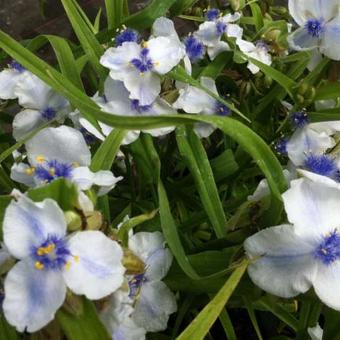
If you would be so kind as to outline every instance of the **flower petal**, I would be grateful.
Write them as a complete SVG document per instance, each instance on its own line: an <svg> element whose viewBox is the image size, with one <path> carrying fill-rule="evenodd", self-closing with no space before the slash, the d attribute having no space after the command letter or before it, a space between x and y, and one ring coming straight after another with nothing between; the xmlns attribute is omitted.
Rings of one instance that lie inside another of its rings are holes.
<svg viewBox="0 0 340 340"><path fill-rule="evenodd" d="M11 68L3 70L0 74L0 98L5 100L10 99L14 99L17 97L15 93L15 88L16 86L20 81L24 73L19 72Z"/></svg>
<svg viewBox="0 0 340 340"><path fill-rule="evenodd" d="M198 31L195 32L195 36L201 41L202 41L204 45L212 47L216 45L220 40L220 35L217 31L216 23L212 21L207 21L201 24L200 25Z"/></svg>
<svg viewBox="0 0 340 340"><path fill-rule="evenodd" d="M35 110L27 109L22 111L15 115L13 122L13 135L16 140L20 140L27 136L29 133L43 125L46 122L39 111Z"/></svg>
<svg viewBox="0 0 340 340"><path fill-rule="evenodd" d="M225 51L229 51L231 50L229 45L228 43L223 41L219 41L216 45L207 48L207 52L209 56L210 59L213 60L221 53Z"/></svg>
<svg viewBox="0 0 340 340"><path fill-rule="evenodd" d="M46 128L36 134L33 138L26 142L26 147L29 161L32 165L36 165L40 162L37 161L37 156L42 156L48 160L57 160L66 163L76 163L82 166L88 166L91 161L91 153L82 134L77 130L67 126L61 126L57 128Z"/></svg>
<svg viewBox="0 0 340 340"><path fill-rule="evenodd" d="M56 202L50 199L46 199L42 202L36 203L23 195L18 198L18 201L12 200L5 212L3 226L4 242L12 255L20 259L30 255L34 246L38 246L45 241L48 235L53 235L60 238L64 236L66 232L66 224L63 212L59 207Z"/></svg>
<svg viewBox="0 0 340 340"><path fill-rule="evenodd" d="M331 59L339 61L340 59L340 43L339 45L340 37L340 17L339 15L336 17L331 21L325 25L325 30L323 38L321 44L320 48L320 52L322 53Z"/></svg>
<svg viewBox="0 0 340 340"><path fill-rule="evenodd" d="M282 297L288 298L307 291L311 287L311 283L316 271L316 267L313 251L316 247L313 239L308 239L297 235L294 231L294 227L290 225L282 225L265 229L246 239L244 247L248 256L254 260L248 268L248 273L254 283L264 290L272 294Z"/></svg>
<svg viewBox="0 0 340 340"><path fill-rule="evenodd" d="M298 51L311 50L319 46L319 38L315 37L310 34L309 34L308 30L303 27L301 27L288 36L287 40L291 49Z"/></svg>
<svg viewBox="0 0 340 340"><path fill-rule="evenodd" d="M36 269L33 262L29 261L20 261L11 269L6 278L4 283L5 297L3 304L3 308L6 319L12 325L20 332L28 331L29 332L34 332L40 329L52 321L57 310L63 304L66 293L66 287L60 272L51 270L46 271Z"/></svg>
<svg viewBox="0 0 340 340"><path fill-rule="evenodd" d="M105 236L102 232L96 231L83 231L75 234L69 239L68 244L71 253L74 257L70 264L69 268L64 270L63 274L67 285L71 290L77 294L82 294L91 299L100 299L112 293L122 285L123 281L123 277L125 270L121 262L123 254L121 247L114 241Z"/></svg>
<svg viewBox="0 0 340 340"><path fill-rule="evenodd" d="M309 180L305 178L291 181L291 188L282 195L283 196L284 204L288 219L296 228L296 232L300 235L309 235L315 237L316 239L330 232L339 227L340 215L340 211L338 207L340 199L340 190L336 188L324 185L324 183L320 183Z"/></svg>
<svg viewBox="0 0 340 340"><path fill-rule="evenodd" d="M149 332L158 332L166 329L170 314L176 312L177 308L176 300L174 295L164 283L160 281L156 281L152 282L147 282L143 284L140 294L135 306L135 310L132 315L132 318L136 324L142 327Z"/></svg>
<svg viewBox="0 0 340 340"><path fill-rule="evenodd" d="M33 176L28 174L31 170L30 166L24 163L14 163L11 169L11 172L10 177L15 181L26 185L27 186L31 187L35 185L35 182Z"/></svg>

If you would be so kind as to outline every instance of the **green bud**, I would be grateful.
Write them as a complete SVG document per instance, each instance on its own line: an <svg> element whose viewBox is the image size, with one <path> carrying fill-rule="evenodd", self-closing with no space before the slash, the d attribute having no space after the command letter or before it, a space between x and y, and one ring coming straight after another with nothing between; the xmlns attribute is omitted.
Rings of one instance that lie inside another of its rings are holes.
<svg viewBox="0 0 340 340"><path fill-rule="evenodd" d="M86 218L87 226L86 230L99 230L103 223L103 219L102 214L98 211L94 211L92 212L87 214Z"/></svg>
<svg viewBox="0 0 340 340"><path fill-rule="evenodd" d="M272 85L273 81L271 77L267 76L265 76L264 83L265 81L265 86L268 88Z"/></svg>
<svg viewBox="0 0 340 340"><path fill-rule="evenodd" d="M82 224L82 220L81 216L77 213L73 211L65 211L64 214L66 221L68 229L68 230L73 231L79 230L81 228Z"/></svg>
<svg viewBox="0 0 340 340"><path fill-rule="evenodd" d="M303 104L305 101L305 99L302 95L298 94L296 96L296 100L298 104Z"/></svg>
<svg viewBox="0 0 340 340"><path fill-rule="evenodd" d="M82 298L79 296L75 295L69 291L67 293L66 299L64 303L63 308L73 315L80 316L83 314L84 310Z"/></svg>
<svg viewBox="0 0 340 340"><path fill-rule="evenodd" d="M299 87L298 89L298 93L301 95L303 95L307 93L308 90L309 92L310 86L308 83L302 82Z"/></svg>

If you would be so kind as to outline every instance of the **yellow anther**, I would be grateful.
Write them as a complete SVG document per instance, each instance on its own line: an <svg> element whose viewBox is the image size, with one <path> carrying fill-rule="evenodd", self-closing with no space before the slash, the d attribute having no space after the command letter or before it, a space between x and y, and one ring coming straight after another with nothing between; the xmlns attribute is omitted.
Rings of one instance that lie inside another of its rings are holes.
<svg viewBox="0 0 340 340"><path fill-rule="evenodd" d="M74 262L78 263L80 259L79 260L79 256L73 256Z"/></svg>
<svg viewBox="0 0 340 340"><path fill-rule="evenodd" d="M55 168L51 167L49 170L49 174L52 176L56 175L55 174Z"/></svg>
<svg viewBox="0 0 340 340"><path fill-rule="evenodd" d="M140 72L140 76L144 76L144 72Z"/></svg>
<svg viewBox="0 0 340 340"><path fill-rule="evenodd" d="M72 168L73 166L75 168L80 166L81 165L77 162L73 162L72 164Z"/></svg>
<svg viewBox="0 0 340 340"><path fill-rule="evenodd" d="M45 267L44 266L40 261L36 261L38 262L35 262L35 268L39 270L41 270Z"/></svg>
<svg viewBox="0 0 340 340"><path fill-rule="evenodd" d="M55 249L55 245L54 243L50 243L48 246L44 247L39 247L37 250L37 255L41 256L49 254Z"/></svg>
<svg viewBox="0 0 340 340"><path fill-rule="evenodd" d="M148 43L144 41L143 41L141 45L143 49L144 48L147 48L148 47Z"/></svg>
<svg viewBox="0 0 340 340"><path fill-rule="evenodd" d="M71 265L71 264L68 260L65 264L65 270L68 271L70 269Z"/></svg>
<svg viewBox="0 0 340 340"><path fill-rule="evenodd" d="M36 156L36 158L37 162L41 163L45 161L45 157L41 155L40 155Z"/></svg>
<svg viewBox="0 0 340 340"><path fill-rule="evenodd" d="M30 176L34 174L35 170L35 168L34 167L30 167L30 168L25 169L25 173Z"/></svg>
<svg viewBox="0 0 340 340"><path fill-rule="evenodd" d="M159 61L155 61L157 62L154 62L155 67L156 66L160 66L160 62Z"/></svg>

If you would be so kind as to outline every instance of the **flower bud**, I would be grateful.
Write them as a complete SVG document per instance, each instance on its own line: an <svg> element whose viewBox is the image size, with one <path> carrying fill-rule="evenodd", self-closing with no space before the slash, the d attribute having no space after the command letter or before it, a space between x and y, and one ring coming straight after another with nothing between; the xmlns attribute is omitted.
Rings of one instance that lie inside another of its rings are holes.
<svg viewBox="0 0 340 340"><path fill-rule="evenodd" d="M87 224L87 228L85 229L92 230L99 230L103 223L103 219L102 214L98 211L94 211L92 212L87 214L86 219Z"/></svg>
<svg viewBox="0 0 340 340"><path fill-rule="evenodd" d="M80 229L82 225L82 221L81 216L77 213L73 211L66 211L64 214L66 221L68 230L73 231L79 230Z"/></svg>

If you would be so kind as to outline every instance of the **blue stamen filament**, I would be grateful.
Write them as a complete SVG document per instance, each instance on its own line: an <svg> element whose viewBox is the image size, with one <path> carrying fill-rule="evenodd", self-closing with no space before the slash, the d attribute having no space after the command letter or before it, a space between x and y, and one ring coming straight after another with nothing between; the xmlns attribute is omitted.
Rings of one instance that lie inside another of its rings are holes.
<svg viewBox="0 0 340 340"><path fill-rule="evenodd" d="M288 142L287 138L283 137L280 137L276 142L274 146L275 151L279 154L282 155L287 155L287 142Z"/></svg>
<svg viewBox="0 0 340 340"><path fill-rule="evenodd" d="M10 68L17 71L17 72L21 73L25 71L26 70L21 64L14 60L9 64L9 68Z"/></svg>
<svg viewBox="0 0 340 340"><path fill-rule="evenodd" d="M148 281L147 280L145 276L145 273L141 273L141 274L134 275L132 279L130 279L128 283L129 285L129 297L133 299L137 297L144 282Z"/></svg>
<svg viewBox="0 0 340 340"><path fill-rule="evenodd" d="M135 31L127 28L123 30L115 37L115 44L117 47L122 45L125 42L137 42L138 40L138 33Z"/></svg>
<svg viewBox="0 0 340 340"><path fill-rule="evenodd" d="M304 163L304 167L305 169L320 175L330 177L336 177L337 171L337 167L335 162L333 158L327 155L322 155L308 154L305 159Z"/></svg>
<svg viewBox="0 0 340 340"><path fill-rule="evenodd" d="M322 20L312 19L310 19L306 22L305 27L305 28L311 36L318 38L319 38L324 29L323 25Z"/></svg>
<svg viewBox="0 0 340 340"><path fill-rule="evenodd" d="M49 121L55 118L56 114L56 110L50 107L48 107L46 108L40 112L41 116L46 120Z"/></svg>
<svg viewBox="0 0 340 340"><path fill-rule="evenodd" d="M221 116L229 116L231 113L230 109L225 105L217 101L216 100L215 109L216 114L220 115Z"/></svg>
<svg viewBox="0 0 340 340"><path fill-rule="evenodd" d="M149 112L152 107L152 105L141 105L139 104L139 100L135 99L133 100L131 100L131 108L141 114L144 113Z"/></svg>
<svg viewBox="0 0 340 340"><path fill-rule="evenodd" d="M210 8L212 9L208 9L206 13L206 17L208 21L213 21L217 19L220 15L220 11L219 10L215 8Z"/></svg>
<svg viewBox="0 0 340 340"><path fill-rule="evenodd" d="M308 124L309 123L309 119L308 114L304 111L298 111L296 112L291 112L289 118L292 125L296 128L302 128Z"/></svg>
<svg viewBox="0 0 340 340"><path fill-rule="evenodd" d="M140 73L141 74L143 74L149 71L153 70L155 64L148 55L149 55L149 51L148 48L144 47L143 47L139 55L139 58L135 58L130 61L130 64L134 66Z"/></svg>
<svg viewBox="0 0 340 340"><path fill-rule="evenodd" d="M336 261L340 259L340 236L338 233L336 229L328 235L325 236L323 240L320 244L316 249L315 252L315 257L323 262L325 265L329 265Z"/></svg>
<svg viewBox="0 0 340 340"><path fill-rule="evenodd" d="M198 60L203 58L205 52L203 43L201 42L196 38L192 35L189 35L184 41L185 46L186 48L186 52L188 56L192 62L198 61Z"/></svg>
<svg viewBox="0 0 340 340"><path fill-rule="evenodd" d="M217 21L216 24L217 35L220 36L224 33L227 27L227 26L224 22L220 21Z"/></svg>

